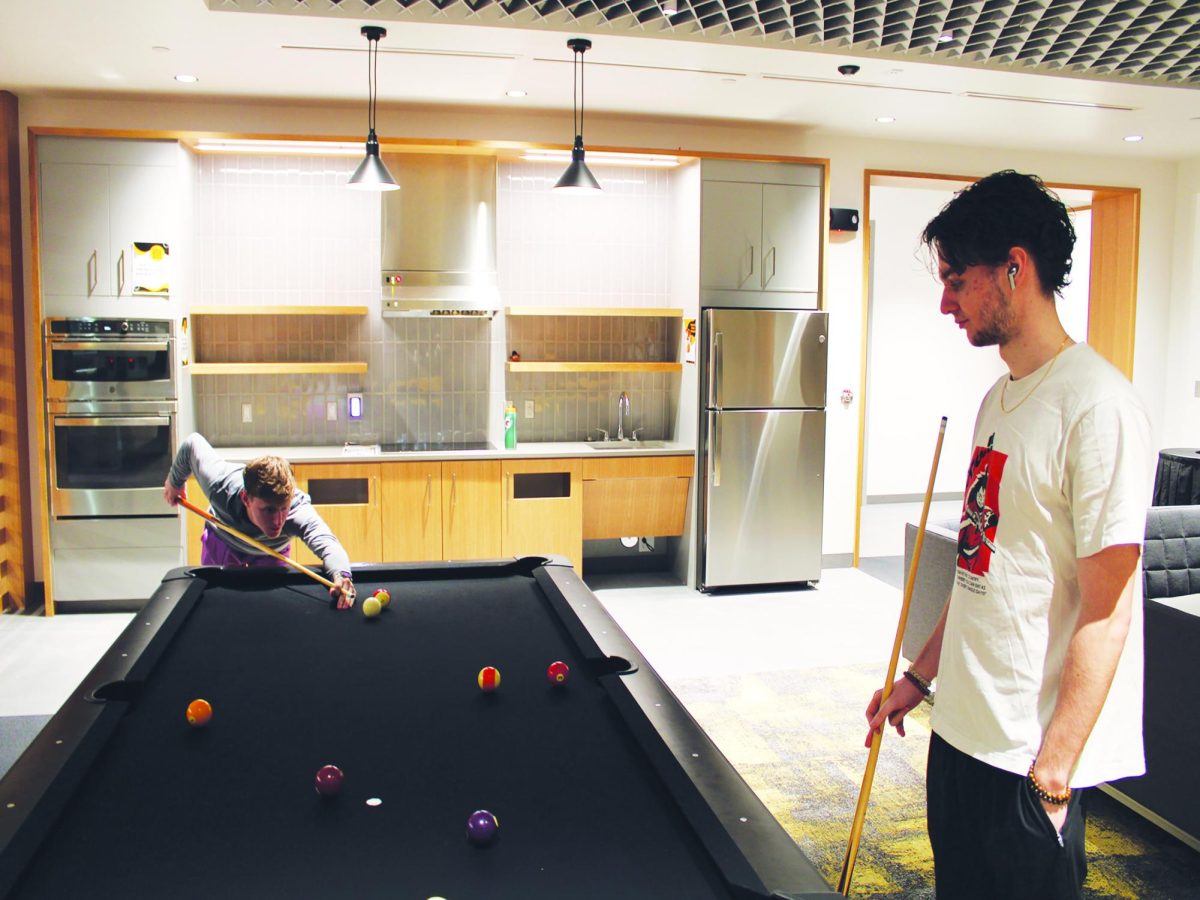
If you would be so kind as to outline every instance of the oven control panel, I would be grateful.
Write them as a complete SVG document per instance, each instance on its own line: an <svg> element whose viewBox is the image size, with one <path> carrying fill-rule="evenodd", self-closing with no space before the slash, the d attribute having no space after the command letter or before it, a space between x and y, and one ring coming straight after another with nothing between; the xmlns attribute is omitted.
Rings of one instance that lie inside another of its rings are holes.
<svg viewBox="0 0 1200 900"><path fill-rule="evenodd" d="M148 337L170 337L173 333L173 321L169 319L110 319L88 318L46 319L46 333L51 336L74 337L120 337L125 336Z"/></svg>

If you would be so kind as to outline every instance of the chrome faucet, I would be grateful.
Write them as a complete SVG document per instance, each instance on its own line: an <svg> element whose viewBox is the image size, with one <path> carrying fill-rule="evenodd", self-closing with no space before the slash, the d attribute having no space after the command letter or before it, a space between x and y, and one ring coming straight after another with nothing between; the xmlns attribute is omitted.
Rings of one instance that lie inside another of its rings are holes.
<svg viewBox="0 0 1200 900"><path fill-rule="evenodd" d="M630 415L630 398L626 391L622 391L618 400L618 426L616 440L621 441L625 440L623 428L625 418Z"/></svg>

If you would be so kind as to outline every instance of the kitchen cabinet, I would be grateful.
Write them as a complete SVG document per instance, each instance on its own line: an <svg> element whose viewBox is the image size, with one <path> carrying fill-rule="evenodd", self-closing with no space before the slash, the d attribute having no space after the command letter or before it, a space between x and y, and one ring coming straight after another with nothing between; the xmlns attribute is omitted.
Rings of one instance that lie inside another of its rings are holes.
<svg viewBox="0 0 1200 900"><path fill-rule="evenodd" d="M442 461L442 558L446 560L464 560L497 558L504 554L499 526L503 505L503 496L501 484L502 468L500 460Z"/></svg>
<svg viewBox="0 0 1200 900"><path fill-rule="evenodd" d="M298 487L310 495L313 506L337 537L354 563L382 562L382 509L380 499L381 463L334 463L329 464L297 464L292 467ZM291 557L305 565L322 562L298 539L293 539Z"/></svg>
<svg viewBox="0 0 1200 900"><path fill-rule="evenodd" d="M611 539L626 536L676 536L683 535L688 494L694 463L692 456L660 456L656 457L616 457L582 460L582 507L584 540Z"/></svg>
<svg viewBox="0 0 1200 900"><path fill-rule="evenodd" d="M540 556L559 555L566 557L577 570L582 571L583 514L581 485L582 459L527 459L507 460L503 461L504 495L504 508L502 552L504 556L536 555Z"/></svg>
<svg viewBox="0 0 1200 900"><path fill-rule="evenodd" d="M381 481L380 500L384 522L382 533L382 562L417 562L443 559L443 543L442 462L380 463Z"/></svg>
<svg viewBox="0 0 1200 900"><path fill-rule="evenodd" d="M170 166L65 162L42 162L39 168L39 255L42 294L47 296L114 297L129 296L133 290L134 241L170 244L174 237L178 190L178 171Z"/></svg>
<svg viewBox="0 0 1200 900"><path fill-rule="evenodd" d="M821 191L816 167L776 164L757 164L734 161L705 161L702 173L701 217L701 290L818 293L822 234Z"/></svg>

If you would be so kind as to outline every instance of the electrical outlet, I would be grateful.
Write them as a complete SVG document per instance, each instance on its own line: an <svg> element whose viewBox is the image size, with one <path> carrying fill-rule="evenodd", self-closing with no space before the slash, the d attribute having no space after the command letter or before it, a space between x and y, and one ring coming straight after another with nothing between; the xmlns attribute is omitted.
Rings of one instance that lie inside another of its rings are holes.
<svg viewBox="0 0 1200 900"><path fill-rule="evenodd" d="M533 400L526 400L524 406L524 416L526 419L530 419L534 418L534 414L535 404Z"/></svg>
<svg viewBox="0 0 1200 900"><path fill-rule="evenodd" d="M1200 381L1195 381L1194 391L1195 397L1200 398Z"/></svg>
<svg viewBox="0 0 1200 900"><path fill-rule="evenodd" d="M241 421L245 424L252 423L253 419L253 412L251 403L246 402L241 404Z"/></svg>
<svg viewBox="0 0 1200 900"><path fill-rule="evenodd" d="M332 422L338 420L337 408L338 406L337 401L332 400L328 400L325 405L326 407L326 420Z"/></svg>

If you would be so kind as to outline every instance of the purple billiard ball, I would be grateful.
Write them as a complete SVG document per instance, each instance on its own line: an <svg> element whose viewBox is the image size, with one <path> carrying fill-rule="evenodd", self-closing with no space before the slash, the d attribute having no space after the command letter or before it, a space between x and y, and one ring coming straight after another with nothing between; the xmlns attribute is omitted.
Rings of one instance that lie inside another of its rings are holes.
<svg viewBox="0 0 1200 900"><path fill-rule="evenodd" d="M315 779L315 788L318 794L325 798L333 797L339 794L342 788L344 777L342 770L334 765L324 765L317 771Z"/></svg>
<svg viewBox="0 0 1200 900"><path fill-rule="evenodd" d="M467 825L467 836L469 841L478 846L485 846L491 843L497 835L499 826L498 819L491 813L485 810L477 810L470 815Z"/></svg>

